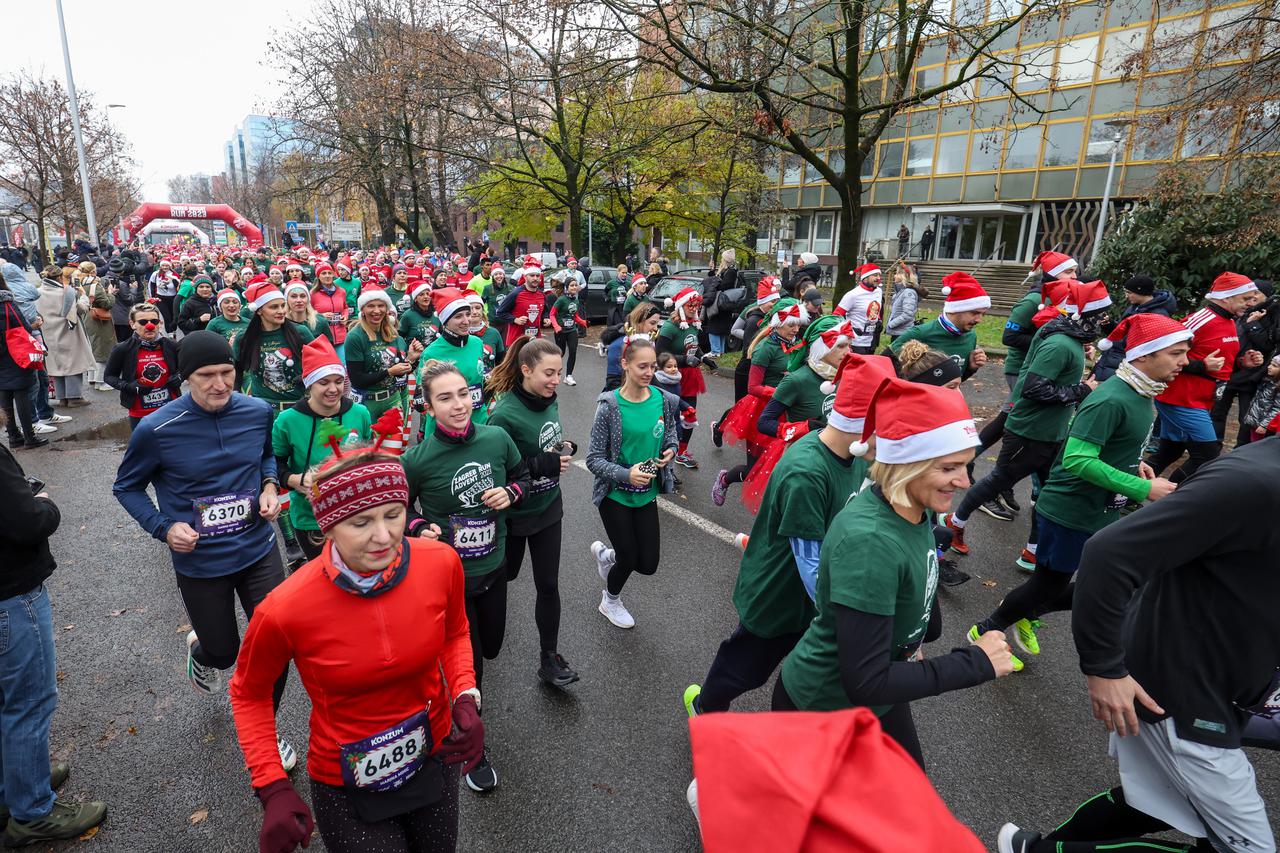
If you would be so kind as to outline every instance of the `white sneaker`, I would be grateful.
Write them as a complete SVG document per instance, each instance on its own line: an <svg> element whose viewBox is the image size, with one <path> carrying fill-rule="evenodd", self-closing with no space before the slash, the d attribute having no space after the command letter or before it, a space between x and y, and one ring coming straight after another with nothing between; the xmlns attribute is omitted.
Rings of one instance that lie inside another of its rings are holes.
<svg viewBox="0 0 1280 853"><path fill-rule="evenodd" d="M55 413L49 418L44 421L44 423L55 424L66 423L73 420L72 416Z"/></svg>
<svg viewBox="0 0 1280 853"><path fill-rule="evenodd" d="M599 357L603 358L607 357L607 348L603 342L599 342L596 347Z"/></svg>
<svg viewBox="0 0 1280 853"><path fill-rule="evenodd" d="M192 654L192 649L198 638L194 631L189 631L186 640L188 647L187 670L188 677L193 687L199 692L209 694L216 694L222 690L222 674L220 670L202 664L195 660Z"/></svg>
<svg viewBox="0 0 1280 853"><path fill-rule="evenodd" d="M283 738L278 736L277 739L277 746L283 768L286 773L292 772L297 763L297 755L293 746Z"/></svg>
<svg viewBox="0 0 1280 853"><path fill-rule="evenodd" d="M33 425L33 432L36 434L47 434L59 431L57 427L40 422L35 422Z"/></svg>
<svg viewBox="0 0 1280 853"><path fill-rule="evenodd" d="M603 542L597 540L591 544L590 549L593 556L597 562L598 572L603 581L607 584L609 572L615 563L616 556L613 550L605 546Z"/></svg>
<svg viewBox="0 0 1280 853"><path fill-rule="evenodd" d="M576 381L572 375L568 375L565 379L565 384L569 386L576 386Z"/></svg>
<svg viewBox="0 0 1280 853"><path fill-rule="evenodd" d="M692 810L696 821L700 828L700 816L698 810L698 788L696 778L690 782L687 789L686 796L687 802Z"/></svg>
<svg viewBox="0 0 1280 853"><path fill-rule="evenodd" d="M602 600L598 611L615 626L624 629L630 629L634 627L635 621L629 612L622 603L620 596L610 596L606 589L602 594Z"/></svg>

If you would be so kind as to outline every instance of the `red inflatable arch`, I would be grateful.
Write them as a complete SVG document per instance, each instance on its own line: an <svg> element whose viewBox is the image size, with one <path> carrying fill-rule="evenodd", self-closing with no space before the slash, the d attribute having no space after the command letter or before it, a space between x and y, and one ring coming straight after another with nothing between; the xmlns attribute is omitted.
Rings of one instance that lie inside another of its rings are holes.
<svg viewBox="0 0 1280 853"><path fill-rule="evenodd" d="M123 221L131 239L149 222L156 219L201 220L210 219L223 221L240 234L253 249L263 245L262 231L227 204L187 204L143 203Z"/></svg>

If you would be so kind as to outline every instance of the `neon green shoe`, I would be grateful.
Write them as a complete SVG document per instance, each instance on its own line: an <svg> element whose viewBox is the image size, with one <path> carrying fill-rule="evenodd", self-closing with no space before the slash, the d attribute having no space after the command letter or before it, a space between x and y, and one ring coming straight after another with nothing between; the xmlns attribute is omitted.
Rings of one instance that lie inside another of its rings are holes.
<svg viewBox="0 0 1280 853"><path fill-rule="evenodd" d="M1020 672L1024 667L1022 661L1015 655L1011 655L1011 661L1014 672ZM976 623L970 629L967 635L968 640L972 643L976 643L979 638Z"/></svg>
<svg viewBox="0 0 1280 853"><path fill-rule="evenodd" d="M701 686L697 684L691 684L685 690L683 696L683 702L687 713L690 718L696 716L700 713L695 706L695 702L701 692Z"/></svg>
<svg viewBox="0 0 1280 853"><path fill-rule="evenodd" d="M1021 619L1014 623L1013 643L1021 651L1030 655L1039 655L1040 647L1035 630L1041 626L1040 620Z"/></svg>

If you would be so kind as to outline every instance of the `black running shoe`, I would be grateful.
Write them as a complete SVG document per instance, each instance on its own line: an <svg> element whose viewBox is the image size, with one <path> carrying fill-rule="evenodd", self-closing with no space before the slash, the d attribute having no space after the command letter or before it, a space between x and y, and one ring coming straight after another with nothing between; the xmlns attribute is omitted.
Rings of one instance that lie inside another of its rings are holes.
<svg viewBox="0 0 1280 853"><path fill-rule="evenodd" d="M1009 490L1002 493L997 497L997 501L1006 509L1015 514L1021 512L1021 506L1016 500L1012 490Z"/></svg>
<svg viewBox="0 0 1280 853"><path fill-rule="evenodd" d="M991 500L980 505L979 508L982 512L995 519L1008 522L1013 521L1015 517L1014 513L1005 508L998 500Z"/></svg>
<svg viewBox="0 0 1280 853"><path fill-rule="evenodd" d="M495 770L489 760L487 746L480 762L470 773L465 774L465 782L470 789L479 793L487 793L495 789L498 784L498 778Z"/></svg>
<svg viewBox="0 0 1280 853"><path fill-rule="evenodd" d="M539 677L550 686L561 688L578 681L579 677L578 673L569 666L563 657L559 653L551 652L543 652L538 673Z"/></svg>
<svg viewBox="0 0 1280 853"><path fill-rule="evenodd" d="M296 538L290 537L285 539L285 562L291 572L303 565L307 560L306 556Z"/></svg>
<svg viewBox="0 0 1280 853"><path fill-rule="evenodd" d="M972 577L969 574L957 568L955 563L948 559L943 558L939 560L939 582L943 585L949 587L953 587L961 585L969 581Z"/></svg>
<svg viewBox="0 0 1280 853"><path fill-rule="evenodd" d="M712 423L712 437L714 446L718 448L723 447L723 433L720 428L719 421L717 421Z"/></svg>

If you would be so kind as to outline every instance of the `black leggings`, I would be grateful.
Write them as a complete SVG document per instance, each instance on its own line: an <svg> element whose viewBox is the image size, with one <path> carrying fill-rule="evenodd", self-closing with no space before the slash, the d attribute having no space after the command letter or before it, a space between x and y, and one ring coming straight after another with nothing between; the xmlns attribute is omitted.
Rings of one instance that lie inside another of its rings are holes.
<svg viewBox="0 0 1280 853"><path fill-rule="evenodd" d="M926 770L920 743L909 703L904 702L890 707L879 718L882 731L893 739L915 760L922 770ZM800 710L786 691L780 676L775 683L771 706L772 711L791 711Z"/></svg>
<svg viewBox="0 0 1280 853"><path fill-rule="evenodd" d="M1243 418L1248 411L1251 405L1256 392L1256 387L1242 388L1236 388L1226 387L1211 411L1210 416L1219 442L1224 439L1226 425L1233 403L1239 401L1239 428L1237 434L1237 446L1248 443L1251 437L1252 429L1243 423Z"/></svg>
<svg viewBox="0 0 1280 853"><path fill-rule="evenodd" d="M327 850L331 853L454 853L457 842L458 807L458 764L443 766L444 779L442 797L436 803L399 816L374 823L367 823L360 818L349 801L344 788L310 780L312 807L316 823Z"/></svg>
<svg viewBox="0 0 1280 853"><path fill-rule="evenodd" d="M759 454L755 454L747 451L747 463L738 465L728 469L726 476L727 484L742 483L751 472L760 457Z"/></svg>
<svg viewBox="0 0 1280 853"><path fill-rule="evenodd" d="M986 423L979 433L980 446L974 456L979 456L1002 439L1008 412L1002 409L996 416Z"/></svg>
<svg viewBox="0 0 1280 853"><path fill-rule="evenodd" d="M1176 483L1184 480L1195 472L1200 467L1216 458L1221 453L1222 445L1221 441L1184 443L1162 438L1158 444L1156 452L1149 457L1148 462L1158 477L1167 467L1182 457L1184 451L1189 451L1189 458L1182 466L1169 475L1169 479Z"/></svg>
<svg viewBox="0 0 1280 853"><path fill-rule="evenodd" d="M608 575L607 590L611 595L619 595L628 578L634 573L653 575L657 569L660 557L660 533L657 501L653 500L639 507L629 507L607 497L599 504L599 512L611 547L615 553L615 563Z"/></svg>
<svg viewBox="0 0 1280 853"><path fill-rule="evenodd" d="M34 438L33 423L34 414L31 399L30 388L20 390L0 389L0 405L3 409L7 418L8 434L11 441L20 437L25 438Z"/></svg>
<svg viewBox="0 0 1280 853"><path fill-rule="evenodd" d="M1035 619L1047 613L1071 609L1074 590L1071 573L1056 570L1039 565L1029 579L1008 593L994 612L977 626L979 635L990 630L1003 631L1020 619Z"/></svg>
<svg viewBox="0 0 1280 853"><path fill-rule="evenodd" d="M763 686L800 639L801 633L790 633L775 637L758 637L739 624L731 636L721 643L703 684L698 700L699 712L728 711L732 701L747 692Z"/></svg>
<svg viewBox="0 0 1280 853"><path fill-rule="evenodd" d="M578 346L578 334L576 327L571 330L555 334L555 343L560 349L564 364L564 375L572 375L575 366Z"/></svg>
<svg viewBox="0 0 1280 853"><path fill-rule="evenodd" d="M997 461L992 471L968 490L956 512L956 517L964 521L982 504L990 501L1028 476L1037 475L1042 483L1047 481L1059 448L1059 443L1028 439L1011 432L1005 432Z"/></svg>
<svg viewBox="0 0 1280 853"><path fill-rule="evenodd" d="M466 613L469 621L476 685L480 686L483 673L483 659L495 660L501 649L504 637L507 598L505 566L496 570L497 578L486 577L476 579L479 591L472 593L469 589L465 598Z"/></svg>
<svg viewBox="0 0 1280 853"><path fill-rule="evenodd" d="M177 329L174 312L174 304L177 296L159 296L159 310L164 323L164 328L168 333L173 334Z"/></svg>
<svg viewBox="0 0 1280 853"><path fill-rule="evenodd" d="M1148 853L1154 849L1171 852L1214 851L1214 847L1205 839L1199 839L1194 845L1158 839L1149 839L1144 836L1167 832L1170 828L1167 824L1128 805L1125 800L1122 787L1118 786L1093 797L1080 805L1068 820L1041 840L1029 847L1027 853L1097 853L1101 851Z"/></svg>
<svg viewBox="0 0 1280 853"><path fill-rule="evenodd" d="M677 432L680 445L680 453L685 451L695 427L686 427L683 418L677 418ZM690 396L680 396L681 401L696 410L697 404L697 395Z"/></svg>
<svg viewBox="0 0 1280 853"><path fill-rule="evenodd" d="M534 613L542 652L555 652L558 647L558 633L561 611L561 604L558 586L558 579L562 534L562 519L528 536L519 536L509 533L506 542L507 579L512 582L517 578L522 564L527 542L536 594Z"/></svg>
<svg viewBox="0 0 1280 853"><path fill-rule="evenodd" d="M256 607L285 577L283 565L278 549L274 543L266 555L246 568L231 574L209 578L198 578L176 573L177 584L192 626L198 638L191 651L192 657L200 664L222 670L230 669L236 662L241 641L233 605L237 596L246 617L251 618ZM273 692L273 706L278 709L285 687L288 672L287 667L276 682Z"/></svg>
<svg viewBox="0 0 1280 853"><path fill-rule="evenodd" d="M325 537L323 531L295 528L296 539L307 560L312 560L319 556L325 543Z"/></svg>

